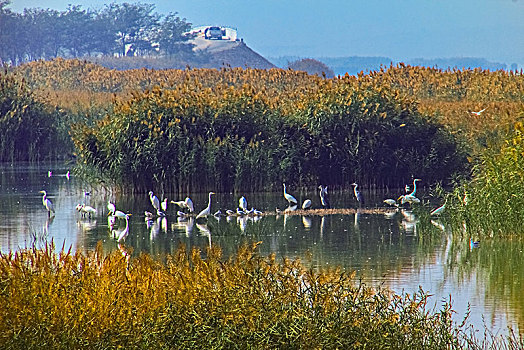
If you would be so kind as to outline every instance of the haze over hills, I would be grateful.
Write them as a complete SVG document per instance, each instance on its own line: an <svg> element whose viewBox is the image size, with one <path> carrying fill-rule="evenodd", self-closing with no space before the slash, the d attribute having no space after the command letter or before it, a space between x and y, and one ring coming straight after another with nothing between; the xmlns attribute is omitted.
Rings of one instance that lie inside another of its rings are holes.
<svg viewBox="0 0 524 350"><path fill-rule="evenodd" d="M462 69L479 68L493 70L517 70L517 64L508 66L506 63L491 62L483 58L465 57L438 58L430 59L421 58L402 61L396 61L388 57L377 57L349 56L347 57L319 57L313 58L324 63L334 71L335 75L344 75L346 72L351 75L355 75L362 71L366 72L380 69L380 67L388 67L392 64L396 64L402 62L409 65L416 66L432 67L444 69L450 69L455 68ZM268 57L268 60L280 68L287 68L289 63L304 58L296 56L285 56L281 57Z"/></svg>

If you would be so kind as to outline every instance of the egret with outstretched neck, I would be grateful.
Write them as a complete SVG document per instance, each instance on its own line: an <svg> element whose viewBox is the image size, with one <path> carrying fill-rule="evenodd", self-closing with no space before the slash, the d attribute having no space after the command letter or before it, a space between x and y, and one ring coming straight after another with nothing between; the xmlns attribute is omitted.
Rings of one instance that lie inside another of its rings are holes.
<svg viewBox="0 0 524 350"><path fill-rule="evenodd" d="M55 211L53 203L47 198L47 194L45 190L43 190L38 192L43 193L42 202L44 206L48 212L48 216L51 216L51 213L55 214Z"/></svg>
<svg viewBox="0 0 524 350"><path fill-rule="evenodd" d="M351 184L354 186L353 191L354 189L354 194L355 198L359 204L360 205L362 205L363 201L363 197L361 193L358 189L358 184L356 183Z"/></svg>
<svg viewBox="0 0 524 350"><path fill-rule="evenodd" d="M296 198L286 192L286 185L287 184L283 183L283 191L285 199L289 202L289 205L291 205L291 203L297 204L297 202Z"/></svg>
<svg viewBox="0 0 524 350"><path fill-rule="evenodd" d="M208 217L206 216L210 215L211 209L211 197L216 193L212 192L209 192L208 206L197 215L196 219L203 217Z"/></svg>

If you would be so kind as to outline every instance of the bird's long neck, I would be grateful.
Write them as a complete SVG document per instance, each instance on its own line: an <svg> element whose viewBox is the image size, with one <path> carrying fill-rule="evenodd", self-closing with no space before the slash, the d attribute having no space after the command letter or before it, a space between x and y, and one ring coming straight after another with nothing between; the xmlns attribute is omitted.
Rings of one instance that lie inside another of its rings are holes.
<svg viewBox="0 0 524 350"><path fill-rule="evenodd" d="M410 195L410 196L414 196L416 192L416 180L414 180L413 183L413 190Z"/></svg>
<svg viewBox="0 0 524 350"><path fill-rule="evenodd" d="M211 199L212 195L210 192L208 202L208 209L210 209L211 205Z"/></svg>

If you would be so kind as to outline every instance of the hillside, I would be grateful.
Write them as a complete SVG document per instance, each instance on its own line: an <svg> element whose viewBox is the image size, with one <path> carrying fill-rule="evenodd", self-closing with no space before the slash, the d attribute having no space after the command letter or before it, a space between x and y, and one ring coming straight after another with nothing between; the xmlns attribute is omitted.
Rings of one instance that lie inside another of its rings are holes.
<svg viewBox="0 0 524 350"><path fill-rule="evenodd" d="M99 64L107 68L120 70L146 68L151 69L184 69L188 67L195 68L214 68L218 69L226 67L245 67L261 69L265 69L276 68L276 66L247 46L243 41L237 40L209 40L202 38L196 38L189 43L195 45L191 54L169 56L152 56L146 57L142 56L130 57L97 57L89 58L88 61Z"/></svg>

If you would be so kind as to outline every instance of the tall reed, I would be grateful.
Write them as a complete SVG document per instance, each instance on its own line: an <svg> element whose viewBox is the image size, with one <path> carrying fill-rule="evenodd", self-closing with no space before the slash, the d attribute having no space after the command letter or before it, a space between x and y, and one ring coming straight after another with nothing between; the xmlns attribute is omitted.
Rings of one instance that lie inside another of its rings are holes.
<svg viewBox="0 0 524 350"><path fill-rule="evenodd" d="M278 262L274 255L264 257L256 253L256 244L241 247L235 255L225 259L217 247L210 248L203 257L198 249L187 251L182 247L163 262L144 254L132 259L126 251L103 254L100 244L94 252L84 253L61 250L57 253L53 244L41 249L27 249L0 255L0 342L4 348L40 348L44 346L55 348L181 348L381 348L446 349L461 348L470 338L451 321L452 310L449 303L437 311L426 309L427 294L421 291L413 295L397 295L387 290L370 288L354 280L354 275L335 269L311 269L299 260L283 259Z"/></svg>

